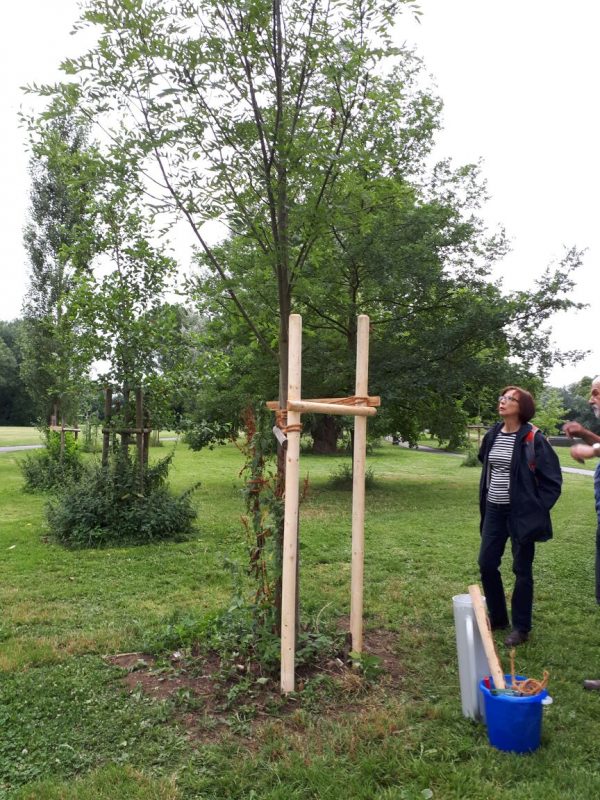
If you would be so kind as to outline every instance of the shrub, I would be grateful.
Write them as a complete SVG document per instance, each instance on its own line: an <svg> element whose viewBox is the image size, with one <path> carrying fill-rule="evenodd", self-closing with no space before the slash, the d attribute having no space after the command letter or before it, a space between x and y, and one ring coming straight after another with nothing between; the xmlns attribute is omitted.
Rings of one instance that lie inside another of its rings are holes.
<svg viewBox="0 0 600 800"><path fill-rule="evenodd" d="M472 448L467 450L465 457L462 462L460 466L468 467L472 467L481 466L480 462L477 455L477 451Z"/></svg>
<svg viewBox="0 0 600 800"><path fill-rule="evenodd" d="M179 497L171 495L166 484L172 454L151 466L143 467L143 481L141 481L139 466L118 452L114 454L108 467L94 465L86 469L77 483L71 482L47 507L47 519L52 537L62 544L73 547L95 547L107 545L142 544L170 539L183 540L192 532L196 512L191 501L191 494L196 485Z"/></svg>
<svg viewBox="0 0 600 800"><path fill-rule="evenodd" d="M20 464L20 468L25 480L25 490L31 492L58 489L80 478L83 471L83 463L78 445L72 433L65 433L64 447L61 453L61 437L58 431L45 430L46 445L43 451L32 454L27 454Z"/></svg>
<svg viewBox="0 0 600 800"><path fill-rule="evenodd" d="M353 471L352 464L342 463L337 465L334 471L329 475L328 482L331 487L337 489L344 489L349 490L353 488ZM375 474L372 467L367 467L365 474L365 488L368 489L373 487L375 483Z"/></svg>
<svg viewBox="0 0 600 800"><path fill-rule="evenodd" d="M80 424L82 435L80 446L83 452L90 453L94 453L101 449L99 441L100 437L101 422L97 413L95 412L86 415L84 419Z"/></svg>

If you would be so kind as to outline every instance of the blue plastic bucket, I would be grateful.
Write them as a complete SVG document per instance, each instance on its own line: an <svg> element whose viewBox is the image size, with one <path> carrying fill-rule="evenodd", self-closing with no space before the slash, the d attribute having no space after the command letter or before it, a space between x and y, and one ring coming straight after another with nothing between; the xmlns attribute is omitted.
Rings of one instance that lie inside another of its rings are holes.
<svg viewBox="0 0 600 800"><path fill-rule="evenodd" d="M545 689L537 695L521 697L503 694L493 694L482 679L479 690L483 693L485 714L489 741L492 746L503 751L518 753L528 753L534 751L539 747L541 738L543 702L548 695ZM510 675L505 675L506 686L510 687L512 680ZM527 680L522 676L515 676L517 680ZM490 678L491 687L493 691L493 682Z"/></svg>

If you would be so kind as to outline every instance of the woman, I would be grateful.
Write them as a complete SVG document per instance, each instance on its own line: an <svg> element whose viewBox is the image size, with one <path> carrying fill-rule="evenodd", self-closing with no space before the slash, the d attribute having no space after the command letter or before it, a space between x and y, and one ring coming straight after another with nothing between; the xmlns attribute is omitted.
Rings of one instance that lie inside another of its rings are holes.
<svg viewBox="0 0 600 800"><path fill-rule="evenodd" d="M515 582L511 605L512 630L505 640L507 647L513 647L527 641L532 626L533 580L532 568L536 541L544 541L553 537L549 512L561 493L562 475L557 455L540 432L528 423L535 413L534 400L530 393L518 386L507 386L498 399L498 413L502 420L486 433L478 456L483 466L480 485L481 545L479 556L480 573L492 629L508 628L509 621L501 574L499 569L507 540L511 540Z"/></svg>

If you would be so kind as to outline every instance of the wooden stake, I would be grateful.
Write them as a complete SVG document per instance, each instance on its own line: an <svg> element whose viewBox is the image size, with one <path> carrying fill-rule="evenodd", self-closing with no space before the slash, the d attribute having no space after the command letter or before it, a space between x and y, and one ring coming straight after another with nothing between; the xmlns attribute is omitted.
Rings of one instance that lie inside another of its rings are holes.
<svg viewBox="0 0 600 800"><path fill-rule="evenodd" d="M353 652L361 653L363 648L363 592L364 570L364 522L365 500L365 473L367 420L366 416L356 416L354 426L353 481L352 520L351 608L350 625ZM356 384L355 394L359 397L367 397L368 391L369 316L359 315L357 327ZM372 413L376 409L363 409ZM359 411L355 406L354 411Z"/></svg>
<svg viewBox="0 0 600 800"><path fill-rule="evenodd" d="M287 421L288 428L298 426L297 430L288 430L287 435L285 486L285 504L282 579L281 657L281 691L286 694L293 691L295 687L295 633L297 554L299 483L300 426L301 416L299 411L288 410ZM302 320L299 314L291 314L289 320L289 333L288 400L297 401L301 396L301 350Z"/></svg>
<svg viewBox="0 0 600 800"><path fill-rule="evenodd" d="M491 632L479 585L475 584L468 587L472 602L481 638L492 678L496 689L506 689L504 675L496 650L494 641Z"/></svg>

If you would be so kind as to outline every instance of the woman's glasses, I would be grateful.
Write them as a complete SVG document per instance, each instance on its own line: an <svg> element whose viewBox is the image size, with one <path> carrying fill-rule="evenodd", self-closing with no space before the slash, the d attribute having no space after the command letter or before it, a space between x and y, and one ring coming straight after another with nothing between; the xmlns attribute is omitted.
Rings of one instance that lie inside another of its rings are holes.
<svg viewBox="0 0 600 800"><path fill-rule="evenodd" d="M517 399L516 397L509 395L498 396L498 403L502 402L502 401L519 403L518 397Z"/></svg>

